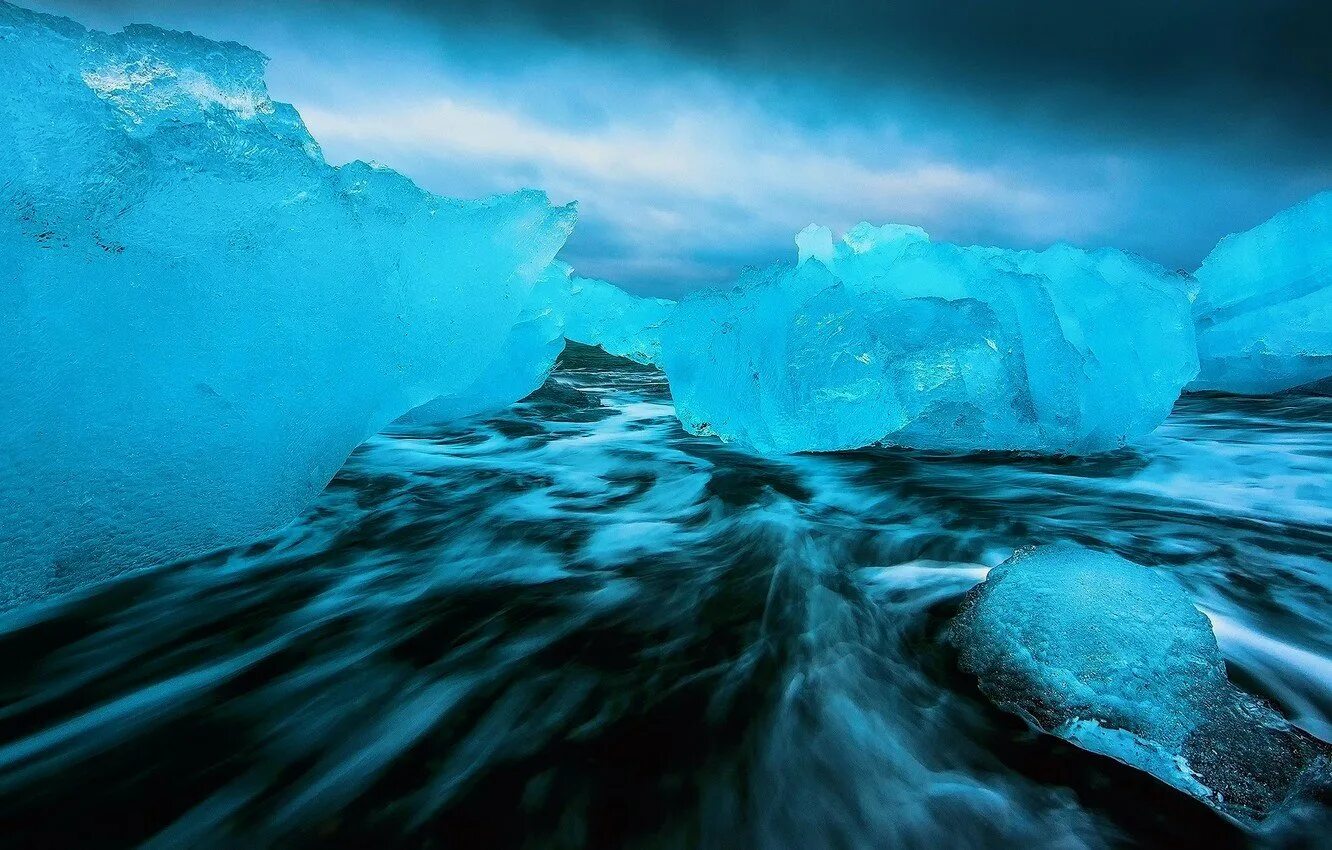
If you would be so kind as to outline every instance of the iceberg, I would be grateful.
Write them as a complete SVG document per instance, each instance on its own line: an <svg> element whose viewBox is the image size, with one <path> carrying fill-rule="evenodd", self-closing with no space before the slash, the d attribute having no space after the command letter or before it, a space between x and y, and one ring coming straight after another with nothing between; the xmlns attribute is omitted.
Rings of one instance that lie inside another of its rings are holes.
<svg viewBox="0 0 1332 850"><path fill-rule="evenodd" d="M456 389L411 410L397 421L408 424L432 424L445 422L506 406L531 394L544 384L564 348L566 315L562 307L568 297L572 268L565 263L555 260L544 271L524 299L515 322L505 335L498 354L487 362L479 375L466 386Z"/></svg>
<svg viewBox="0 0 1332 850"><path fill-rule="evenodd" d="M1325 192L1280 213L1251 230L1228 236L1219 242L1195 273L1200 286L1195 308L1201 371L1190 390L1211 390L1242 394L1268 394L1298 387L1332 377L1332 192Z"/></svg>
<svg viewBox="0 0 1332 850"><path fill-rule="evenodd" d="M952 626L951 639L959 646L961 667L976 676L983 692L999 706L1018 714L1039 729L1149 773L1242 824L1252 827L1308 794L1323 794L1329 780L1329 747L1289 724L1275 709L1231 684L1209 621L1170 576L1112 555L1067 544L1020 552L991 571L985 581L970 592Z"/></svg>
<svg viewBox="0 0 1332 850"><path fill-rule="evenodd" d="M635 296L607 282L591 278L571 277L560 303L565 323L564 333L566 338L588 345L599 346L609 353L646 365L661 366L661 334L674 305L673 301L657 298Z"/></svg>
<svg viewBox="0 0 1332 850"><path fill-rule="evenodd" d="M662 359L680 419L688 430L740 443L764 452L832 451L881 444L947 451L1006 450L1080 455L1116 449L1155 428L1169 413L1179 393L1198 370L1190 308L1191 280L1111 248L1089 252L1061 244L1039 252L936 243L917 227L860 224L836 241L828 229L812 226L797 236L798 262L748 272L732 289L689 294L672 310L661 334Z"/></svg>
<svg viewBox="0 0 1332 850"><path fill-rule="evenodd" d="M431 195L391 170L359 162L332 168L292 106L270 100L263 82L264 56L243 46L138 25L110 35L0 2L0 133L7 145L0 167L0 359L0 497L6 565L0 576L0 607L140 566L164 563L251 539L289 521L324 487L354 447L394 418L438 398L432 416L455 416L515 400L544 377L558 333L541 313L539 286L564 286L565 272L550 265L573 227L575 208L554 206L535 190L470 203Z"/></svg>

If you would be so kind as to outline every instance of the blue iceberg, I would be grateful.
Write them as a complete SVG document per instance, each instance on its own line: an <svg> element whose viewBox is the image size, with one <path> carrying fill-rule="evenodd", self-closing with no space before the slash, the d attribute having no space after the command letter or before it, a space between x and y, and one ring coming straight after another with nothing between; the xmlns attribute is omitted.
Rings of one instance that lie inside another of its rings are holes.
<svg viewBox="0 0 1332 850"><path fill-rule="evenodd" d="M486 363L480 373L469 384L454 389L410 411L397 421L418 424L440 423L503 407L530 394L543 385L564 348L567 316L562 306L568 297L572 268L565 263L555 260L542 273L531 290L524 296L514 325L505 333L499 352Z"/></svg>
<svg viewBox="0 0 1332 850"><path fill-rule="evenodd" d="M1039 252L933 243L919 227L859 225L836 242L826 228L810 227L798 236L799 262L749 272L733 289L690 294L673 309L662 333L662 362L684 427L768 452L831 451L880 444L953 451L996 450L1084 454L1116 449L1157 427L1197 368L1189 279L1114 249L1087 251L1061 244Z"/></svg>
<svg viewBox="0 0 1332 850"><path fill-rule="evenodd" d="M1282 212L1249 231L1228 236L1219 243L1195 273L1200 287L1195 307L1201 372L1189 389L1214 390L1242 394L1267 394L1298 387L1332 377L1332 192L1325 192Z"/></svg>
<svg viewBox="0 0 1332 850"><path fill-rule="evenodd" d="M1328 747L1289 724L1274 708L1231 685L1210 624L1171 576L1108 554L1061 544L1022 552L992 570L984 582L972 590L951 628L963 668L976 675L986 696L1044 731L1147 772L1243 824L1253 826L1309 792L1321 793L1328 781Z"/></svg>
<svg viewBox="0 0 1332 850"><path fill-rule="evenodd" d="M599 346L609 353L646 365L661 365L661 335L674 305L673 301L657 298L635 296L607 282L591 278L571 277L559 305L564 317L564 333L567 338L584 344Z"/></svg>
<svg viewBox="0 0 1332 850"><path fill-rule="evenodd" d="M547 275L564 284L551 262L572 228L575 212L532 190L472 203L433 196L391 170L361 163L331 168L293 107L270 100L263 83L264 57L245 47L140 25L109 35L0 2L0 133L7 145L0 167L0 253L6 260L0 295L0 498L6 566L0 577L0 606L134 567L162 563L247 540L290 520L321 490L356 445L397 416L439 398L435 415L459 415L517 399L542 378L551 361L551 330L533 306L534 291Z"/></svg>

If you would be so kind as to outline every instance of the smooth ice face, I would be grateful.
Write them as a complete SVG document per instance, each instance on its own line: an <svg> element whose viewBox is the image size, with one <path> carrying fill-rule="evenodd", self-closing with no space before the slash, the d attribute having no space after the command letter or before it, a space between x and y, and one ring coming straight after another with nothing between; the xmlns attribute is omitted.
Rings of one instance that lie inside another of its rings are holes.
<svg viewBox="0 0 1332 850"><path fill-rule="evenodd" d="M269 99L262 81L264 57L244 47L138 25L111 35L0 3L0 137L7 141L0 165L0 398L0 532L7 559L0 577L0 606L133 567L161 563L249 539L288 521L324 486L354 446L397 416L442 396L436 415L454 415L517 399L549 365L549 329L524 310L573 224L573 208L555 208L537 191L469 203L429 195L395 172L362 163L330 168L292 107Z"/></svg>
<svg viewBox="0 0 1332 850"><path fill-rule="evenodd" d="M1201 285L1195 308L1201 373L1190 388L1249 394L1268 394L1332 377L1332 192L1325 192L1282 212L1252 230L1228 236L1217 245L1194 275Z"/></svg>
<svg viewBox="0 0 1332 850"><path fill-rule="evenodd" d="M564 314L565 336L569 339L589 345L600 345L606 352L647 365L660 365L661 351L660 334L675 303L667 299L636 297L604 281L586 278L572 277L560 308Z"/></svg>
<svg viewBox="0 0 1332 850"><path fill-rule="evenodd" d="M1018 713L1040 729L1147 772L1245 824L1258 823L1302 791L1328 782L1328 747L1288 724L1273 708L1231 685L1209 622L1170 576L1108 554L1063 544L1020 553L997 567L970 593L951 629L963 668L977 676L982 690L1001 707Z"/></svg>
<svg viewBox="0 0 1332 850"><path fill-rule="evenodd" d="M443 422L505 406L530 394L542 386L564 348L566 315L561 307L569 291L571 268L565 263L556 260L547 267L523 301L515 323L505 335L498 354L490 359L482 373L466 386L455 389L408 412L399 421L421 424Z"/></svg>
<svg viewBox="0 0 1332 850"><path fill-rule="evenodd" d="M1197 367L1187 279L1110 248L1091 252L1060 244L1038 253L934 243L919 227L860 225L835 243L826 228L810 227L797 236L801 262L752 272L733 289L689 295L673 310L663 334L663 358L678 413L686 428L772 452L831 451L881 443L940 450L1016 450L1055 453L1088 453L1114 449L1158 426Z"/></svg>

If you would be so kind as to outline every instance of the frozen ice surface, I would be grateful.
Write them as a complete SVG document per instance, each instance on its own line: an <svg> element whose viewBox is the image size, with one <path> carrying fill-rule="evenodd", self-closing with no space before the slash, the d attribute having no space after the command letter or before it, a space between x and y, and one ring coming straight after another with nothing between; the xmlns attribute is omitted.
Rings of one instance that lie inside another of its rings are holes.
<svg viewBox="0 0 1332 850"><path fill-rule="evenodd" d="M1190 389L1216 390L1244 394L1265 394L1289 389L1332 377L1332 192L1325 192L1282 212L1252 230L1224 237L1195 273L1201 287L1195 307L1201 373Z"/></svg>
<svg viewBox="0 0 1332 850"><path fill-rule="evenodd" d="M860 225L835 242L827 228L810 227L798 235L799 263L749 272L733 289L692 294L681 300L665 325L662 360L681 421L691 432L717 435L767 452L832 451L881 443L940 450L1014 450L1051 453L1090 453L1115 449L1155 428L1167 416L1180 391L1198 370L1187 279L1117 250L1085 251L1063 244L1038 252L934 243L919 227Z"/></svg>
<svg viewBox="0 0 1332 850"><path fill-rule="evenodd" d="M1231 685L1211 625L1171 576L1109 554L1061 544L1019 553L991 571L984 582L971 591L952 627L963 668L976 675L986 696L1047 732L1140 769L1205 802L1243 824L1256 824L1306 791L1327 787L1329 747L1295 728L1267 704Z"/></svg>
<svg viewBox="0 0 1332 850"><path fill-rule="evenodd" d="M490 359L481 373L467 386L458 388L408 412L399 420L416 423L442 422L505 406L530 394L542 386L564 347L564 332L566 317L561 307L569 289L571 268L563 262L555 261L546 268L524 300L515 323L505 335L498 354Z"/></svg>
<svg viewBox="0 0 1332 850"><path fill-rule="evenodd" d="M566 337L580 343L600 346L609 353L647 365L660 365L661 349L660 333L675 303L670 300L632 295L607 282L595 279L572 277L563 307Z"/></svg>
<svg viewBox="0 0 1332 850"><path fill-rule="evenodd" d="M537 191L470 203L433 196L393 171L362 163L330 168L292 106L270 100L263 83L264 57L245 47L139 25L109 35L0 2L0 135L7 151L0 161L0 359L0 536L7 558L0 580L0 606L137 566L161 563L251 538L288 521L326 484L355 445L397 416L442 396L436 416L468 412L522 396L549 364L550 330L529 308L533 291L572 228L574 209L554 207Z"/></svg>

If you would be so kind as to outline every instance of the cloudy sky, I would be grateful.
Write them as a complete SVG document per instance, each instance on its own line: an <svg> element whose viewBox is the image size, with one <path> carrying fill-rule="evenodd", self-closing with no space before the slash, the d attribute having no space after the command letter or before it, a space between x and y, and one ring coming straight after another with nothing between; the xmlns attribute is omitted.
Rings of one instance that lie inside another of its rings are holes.
<svg viewBox="0 0 1332 850"><path fill-rule="evenodd" d="M372 159L403 171L431 191L467 198L535 185L558 201L579 200L580 224L564 255L581 273L609 279L637 292L667 295L729 280L744 266L790 257L795 233L812 221L843 229L861 220L920 224L941 240L1036 248L1057 240L1127 248L1171 267L1193 268L1221 235L1248 227L1332 182L1332 4L1325 0L1143 0L1082 4L1061 0L917 1L773 0L763 3L692 0L516 0L263 2L255 0L32 0L24 5L68 15L103 30L142 21L249 44L268 54L270 93L297 106L331 162Z"/></svg>

